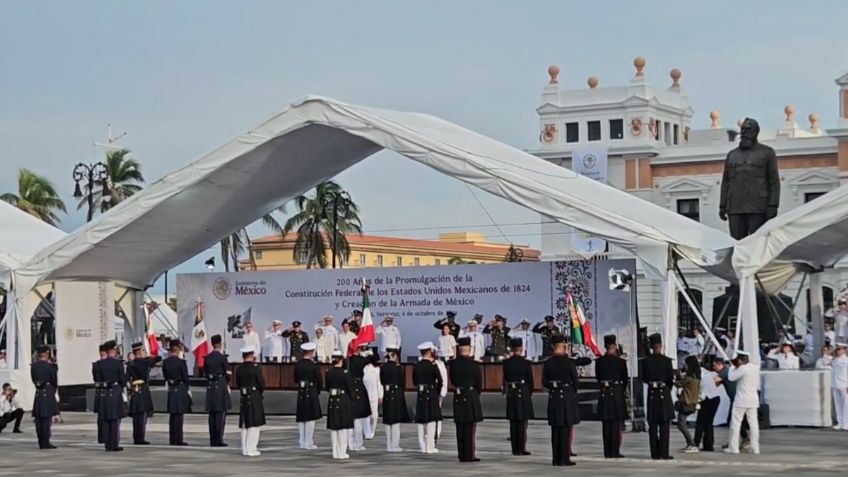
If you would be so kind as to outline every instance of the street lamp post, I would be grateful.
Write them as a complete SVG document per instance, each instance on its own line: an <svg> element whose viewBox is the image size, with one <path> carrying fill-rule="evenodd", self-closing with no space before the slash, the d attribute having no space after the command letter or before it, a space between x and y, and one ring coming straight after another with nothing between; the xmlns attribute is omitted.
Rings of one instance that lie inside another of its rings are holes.
<svg viewBox="0 0 848 477"><path fill-rule="evenodd" d="M85 186L88 190L87 199L88 206L87 217L87 222L92 221L94 210L94 188L98 183L101 187L101 200L108 200L109 191L108 178L108 167L102 162L90 163L92 164L79 163L74 167L72 175L75 182L74 198L79 199L83 197L82 190L79 182L86 181Z"/></svg>

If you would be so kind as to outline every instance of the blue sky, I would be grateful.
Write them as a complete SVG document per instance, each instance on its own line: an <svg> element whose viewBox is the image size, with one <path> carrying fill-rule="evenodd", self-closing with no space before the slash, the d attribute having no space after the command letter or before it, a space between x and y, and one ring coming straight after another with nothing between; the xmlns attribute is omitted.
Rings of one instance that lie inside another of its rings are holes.
<svg viewBox="0 0 848 477"><path fill-rule="evenodd" d="M682 84L695 108L695 127L707 127L709 110L719 109L726 124L745 114L759 119L765 128L780 125L784 104L793 103L800 123L813 110L820 114L822 127L834 126L838 112L837 89L832 80L848 68L847 2L835 0L803 4L787 1L711 2L413 1L301 2L265 1L0 1L0 8L0 191L13 190L17 168L28 167L52 179L70 204L73 185L69 172L76 162L98 160L103 156L90 143L104 140L107 121L130 134L121 141L141 160L149 182L188 162L306 94L320 94L355 103L431 113L520 148L536 148L539 129L535 112L550 63L560 65L562 86L583 88L588 75L598 75L601 85L622 84L632 75L632 58L646 56L648 80L667 85L670 68L682 68ZM464 227L491 223L465 185L393 154L381 153L337 177L362 207L365 231L418 238L434 238L437 231L408 229ZM537 222L539 218L528 210L477 192L499 224ZM503 227L509 241L539 246L539 225ZM63 218L62 228L72 231L85 217L76 211ZM178 269L195 272L212 252L204 252ZM494 227L478 228L493 239L503 239Z"/></svg>

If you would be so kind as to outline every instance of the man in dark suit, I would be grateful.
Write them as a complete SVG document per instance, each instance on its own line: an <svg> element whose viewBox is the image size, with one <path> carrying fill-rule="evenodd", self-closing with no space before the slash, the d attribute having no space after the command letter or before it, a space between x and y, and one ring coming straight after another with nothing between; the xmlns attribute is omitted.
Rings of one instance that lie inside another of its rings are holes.
<svg viewBox="0 0 848 477"><path fill-rule="evenodd" d="M101 361L99 367L99 373L102 384L102 392L99 411L103 421L104 437L104 447L107 452L116 452L124 450L119 445L120 436L119 432L121 419L126 416L126 410L124 398L124 392L127 382L127 378L123 362L117 358L117 346L114 340L106 343L107 358Z"/></svg>
<svg viewBox="0 0 848 477"><path fill-rule="evenodd" d="M624 423L627 418L627 408L625 392L627 388L628 375L626 361L619 356L615 335L606 335L604 339L606 354L595 361L595 372L600 388L597 410L598 416L602 422L602 431L604 450L604 457L609 458L619 458L623 457L620 452Z"/></svg>
<svg viewBox="0 0 848 477"><path fill-rule="evenodd" d="M673 385L675 376L672 361L669 357L664 356L662 352L662 339L660 334L654 334L649 338L652 353L647 356L642 360L640 368L640 378L648 388L647 409L647 418L649 426L649 438L651 458L657 460L669 460L674 458L669 455L670 435L670 428L671 422L674 417L674 410L671 397L671 389Z"/></svg>
<svg viewBox="0 0 848 477"><path fill-rule="evenodd" d="M184 415L191 411L191 397L189 393L189 381L187 364L184 359L180 357L182 346L179 340L175 339L170 342L170 355L162 361L163 375L168 386L167 405L167 410L170 415L169 420L169 445L185 446L189 445L184 441L183 430Z"/></svg>
<svg viewBox="0 0 848 477"><path fill-rule="evenodd" d="M529 361L524 358L523 347L523 341L519 338L514 338L509 341L512 355L503 362L503 386L506 397L506 416L510 423L510 439L513 455L530 455L526 448L528 420L534 417L532 401L532 394L534 387L532 368Z"/></svg>
<svg viewBox="0 0 848 477"><path fill-rule="evenodd" d="M148 417L153 413L153 402L148 382L151 369L163 359L158 356L146 356L143 342L137 342L132 345L134 359L127 364L127 375L130 385L129 389L130 393L128 414L133 418L133 444L138 445L150 445L146 438L146 425Z"/></svg>
<svg viewBox="0 0 848 477"><path fill-rule="evenodd" d="M33 404L32 413L35 423L36 432L40 450L57 448L50 443L52 420L54 416L58 414L58 405L55 397L58 384L56 365L50 362L50 349L45 345L41 345L36 348L37 356L37 361L31 364L31 378L35 388L35 395Z"/></svg>
<svg viewBox="0 0 848 477"><path fill-rule="evenodd" d="M209 338L214 349L205 357L203 373L207 380L205 409L208 414L208 421L211 447L225 447L228 445L223 440L227 411L232 407L227 375L229 375L227 358L222 351L222 336L217 334Z"/></svg>
<svg viewBox="0 0 848 477"><path fill-rule="evenodd" d="M482 386L482 377L479 365L471 355L471 338L462 336L457 343L458 357L450 363L449 374L450 381L454 388L453 413L457 437L458 457L460 462L478 462L481 460L476 457L476 425L483 420L479 394Z"/></svg>

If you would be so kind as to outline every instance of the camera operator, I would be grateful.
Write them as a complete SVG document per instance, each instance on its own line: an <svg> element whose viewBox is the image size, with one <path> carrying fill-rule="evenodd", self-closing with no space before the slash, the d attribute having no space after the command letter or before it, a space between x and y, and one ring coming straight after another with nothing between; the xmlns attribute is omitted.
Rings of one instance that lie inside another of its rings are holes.
<svg viewBox="0 0 848 477"><path fill-rule="evenodd" d="M14 421L13 433L22 433L20 427L24 412L16 397L17 390L12 388L7 382L3 386L2 396L0 399L0 433L9 424L7 423Z"/></svg>

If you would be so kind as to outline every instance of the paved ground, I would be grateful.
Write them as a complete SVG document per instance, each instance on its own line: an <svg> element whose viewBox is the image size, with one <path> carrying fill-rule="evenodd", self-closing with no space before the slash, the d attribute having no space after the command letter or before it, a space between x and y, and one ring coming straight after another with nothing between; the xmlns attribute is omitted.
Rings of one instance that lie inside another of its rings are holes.
<svg viewBox="0 0 848 477"><path fill-rule="evenodd" d="M541 420L531 423L529 448L534 454L528 457L514 457L509 453L508 428L505 421L486 421L479 427L478 454L483 461L476 464L460 464L456 461L453 425L447 422L439 447L440 455L422 455L416 452L417 440L414 425L405 425L402 431L402 446L410 451L400 454L388 454L383 451L385 443L382 427L375 438L367 443L368 451L351 454L351 460L342 462L330 460L329 434L319 421L315 442L323 449L307 452L297 450L297 430L292 417L271 417L261 436L261 458L243 458L237 448L239 437L236 416L230 416L227 427L227 439L232 447L224 449L207 448L206 416L192 415L186 419L186 439L192 447L176 448L156 444L167 442L167 415L156 415L149 426L148 438L154 445L143 447L128 445L123 453L106 453L95 442L94 416L90 414L65 414L65 423L54 426L54 442L60 448L53 451L38 451L31 422L24 425L25 434L0 433L0 475L60 475L65 476L120 475L124 476L179 475L251 476L303 474L317 477L339 472L346 476L432 476L440 473L493 476L538 474L543 475L565 474L579 476L661 475L666 476L712 475L832 475L845 472L848 465L848 433L829 430L784 428L762 431L762 455L710 453L683 455L677 452L675 461L656 462L645 458L648 454L646 434L626 434L623 452L629 458L611 461L603 459L599 423L588 422L578 426L575 450L578 466L560 469L550 466L550 451L547 426ZM673 428L672 450L682 447L679 433ZM125 420L122 433L125 443L131 434L130 423ZM726 441L726 427L716 430L719 442Z"/></svg>

